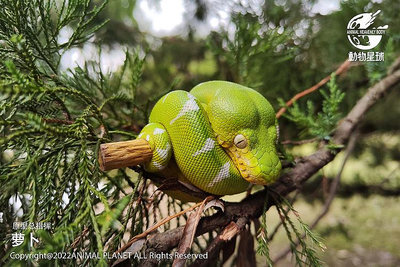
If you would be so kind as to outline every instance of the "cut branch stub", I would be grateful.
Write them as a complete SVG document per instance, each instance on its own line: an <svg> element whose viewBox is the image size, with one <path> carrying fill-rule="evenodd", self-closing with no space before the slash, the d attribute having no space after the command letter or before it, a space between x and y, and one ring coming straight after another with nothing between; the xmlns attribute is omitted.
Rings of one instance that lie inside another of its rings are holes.
<svg viewBox="0 0 400 267"><path fill-rule="evenodd" d="M99 151L99 163L100 169L104 171L121 168L139 165L139 164L144 163L151 160L153 154L149 144L146 140L140 139L134 140L109 143L101 144Z"/></svg>

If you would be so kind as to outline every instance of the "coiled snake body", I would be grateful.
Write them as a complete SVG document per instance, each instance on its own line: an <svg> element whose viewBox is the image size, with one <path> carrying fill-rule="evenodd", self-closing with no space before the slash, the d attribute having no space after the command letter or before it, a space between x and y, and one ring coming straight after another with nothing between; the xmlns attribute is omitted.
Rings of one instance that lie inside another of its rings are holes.
<svg viewBox="0 0 400 267"><path fill-rule="evenodd" d="M266 185L275 181L279 175L281 166L276 150L277 130L277 123L274 110L268 101L260 94L254 90L234 83L222 81L210 81L198 85L189 92L179 90L168 93L157 102L152 111L149 120L149 124L144 127L138 137L148 141L153 152L152 160L144 165L147 172L160 172L175 160L177 165L182 173L179 178L182 182L190 184L206 192L217 195L225 195L234 194L245 191L248 187L249 183Z"/></svg>

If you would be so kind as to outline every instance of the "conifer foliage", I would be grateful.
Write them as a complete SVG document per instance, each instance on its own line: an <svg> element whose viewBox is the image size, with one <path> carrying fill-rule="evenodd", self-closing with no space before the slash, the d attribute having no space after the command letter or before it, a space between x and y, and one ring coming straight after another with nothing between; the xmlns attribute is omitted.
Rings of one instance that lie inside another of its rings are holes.
<svg viewBox="0 0 400 267"><path fill-rule="evenodd" d="M135 89L140 79L142 59L136 54L126 53L126 59L121 72L105 75L94 62L90 62L69 72L61 72L59 67L61 58L67 50L80 45L93 37L93 33L107 23L96 24L92 22L105 6L106 2L73 0L69 1L2 1L0 16L0 115L1 149L0 185L1 189L0 204L5 224L1 224L1 259L8 264L19 262L9 257L10 253L83 252L99 252L100 256L88 261L93 265L106 265L107 261L103 257L102 251L114 251L119 244L127 228L128 219L144 211L140 205L136 209L128 208L138 196L133 193L128 194L123 188L129 183L134 191L138 188L140 179L132 180L124 170L119 170L112 179L98 169L97 156L100 143L123 137L136 137L131 132L119 130L119 125L111 124L117 122L122 125L133 118ZM12 236L17 233L24 236L24 242L18 246L12 246ZM142 232L142 223L140 219L137 224L130 227L132 234ZM50 223L50 229L35 229L37 222ZM40 240L40 245L30 246L30 233ZM67 40L60 40L60 32L65 30L72 31ZM14 222L26 222L28 226L16 230ZM130 84L122 84L122 78L128 75L132 77ZM55 259L56 264L68 264L71 260ZM113 101L120 101L119 110L114 109ZM78 264L88 264L83 260L78 260ZM27 262L37 262L34 258Z"/></svg>
<svg viewBox="0 0 400 267"><path fill-rule="evenodd" d="M300 72L300 60L308 57L293 38L290 20L284 25L270 21L274 14L243 12L232 12L231 19L235 30L214 32L195 46L196 40L189 34L188 39L162 39L162 45L143 43L135 49L126 48L124 63L114 72L106 72L101 66L102 41L97 34L108 22L105 12L108 0L0 0L0 210L3 214L0 230L0 263L12 266L20 264L63 266L106 266L115 261L103 253L120 251L129 239L134 244L126 250L145 251L144 243L133 242L133 237L144 232L162 219L185 210L189 206L167 196L150 183L151 176L139 167L102 172L99 167L98 154L101 143L135 139L138 131L146 122L152 104L178 84L181 89L188 89L201 80L221 79L234 81L255 88L268 97L288 96L305 84L315 83L313 71ZM260 187L255 187L266 194L264 209L256 218L246 218L241 230L231 217L233 229L243 233L229 239L221 239L224 229L214 229L197 237L196 227L192 227L193 239L188 246L193 254L208 251L215 256L212 263L223 265L229 257L232 264L240 263L244 258L234 251L241 249L248 251L256 240L258 244L256 251L249 251L255 262L257 251L268 266L272 266L269 245L279 228L284 230L294 259L299 266L322 266L318 253L326 247L303 221L290 202L278 194ZM342 148L330 141L343 114L341 107L344 95L333 74L330 82L321 91L323 101L300 101L287 109L283 124L290 129L299 128L304 136L327 145L334 154ZM80 50L88 43L98 48L98 56L73 69L63 70L61 62L72 49ZM23 262L9 256L13 253L34 254L50 252L70 253L50 260L32 257ZM384 66L369 64L366 70L372 84L383 78ZM156 230L163 232L185 225L188 216L184 215L173 221L168 220ZM280 224L271 232L268 210L273 202ZM295 162L291 152L281 147L282 163ZM205 209L206 218L225 216L221 210ZM192 66L200 66L207 65L201 77L189 72ZM174 46L174 40L189 48L190 53L185 54ZM395 40L388 43L386 51L394 54ZM298 1L286 1L291 3L295 14ZM279 6L276 15L289 11ZM132 264L138 264L139 258L130 259ZM222 241L227 241L227 249L222 249ZM173 261L161 261L165 265L170 265ZM271 87L277 80L283 84ZM173 56L183 60L175 62ZM174 239L165 246L172 246ZM297 72L290 77L286 73ZM240 238L237 250L236 238ZM201 220L198 213L196 224ZM267 6L274 1L265 1Z"/></svg>

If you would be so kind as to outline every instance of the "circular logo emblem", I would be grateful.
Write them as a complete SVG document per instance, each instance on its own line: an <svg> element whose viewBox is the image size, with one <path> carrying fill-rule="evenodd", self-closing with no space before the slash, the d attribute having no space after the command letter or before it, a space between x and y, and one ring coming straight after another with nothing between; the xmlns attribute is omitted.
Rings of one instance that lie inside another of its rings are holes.
<svg viewBox="0 0 400 267"><path fill-rule="evenodd" d="M382 11L378 10L377 12L373 13L365 13L359 14L353 17L349 22L347 26L347 35L348 39L353 46L359 49L364 50L368 50L373 48L377 46L381 40L387 29L388 25L383 26L373 27L374 19L375 21L377 15Z"/></svg>

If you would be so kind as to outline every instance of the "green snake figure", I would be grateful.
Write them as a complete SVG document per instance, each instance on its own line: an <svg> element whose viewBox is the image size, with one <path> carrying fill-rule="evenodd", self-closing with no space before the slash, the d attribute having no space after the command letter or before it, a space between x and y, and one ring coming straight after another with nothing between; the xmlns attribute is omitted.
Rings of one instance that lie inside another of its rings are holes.
<svg viewBox="0 0 400 267"><path fill-rule="evenodd" d="M281 164L276 151L277 131L277 123L274 110L268 101L260 94L254 90L234 83L223 81L210 81L198 85L189 92L179 90L168 93L157 102L152 111L149 120L149 124L144 127L138 137L147 140L153 152L152 160L144 165L147 172L159 173L170 164L176 164L181 172L178 179L184 183L188 183L208 193L218 195L230 195L245 191L248 187L249 183L263 185L272 184L278 177L281 170Z"/></svg>

